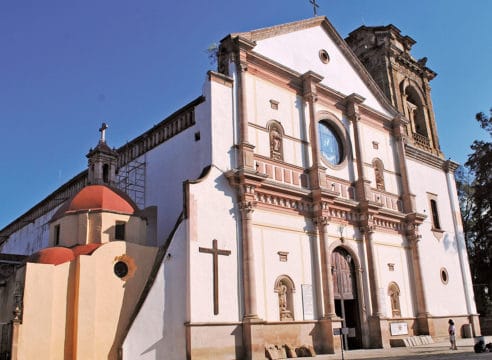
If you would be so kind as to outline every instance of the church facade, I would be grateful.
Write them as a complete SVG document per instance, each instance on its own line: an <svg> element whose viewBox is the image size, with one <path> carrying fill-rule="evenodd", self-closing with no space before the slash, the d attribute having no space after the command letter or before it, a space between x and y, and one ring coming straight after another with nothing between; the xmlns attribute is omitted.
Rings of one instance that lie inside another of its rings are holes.
<svg viewBox="0 0 492 360"><path fill-rule="evenodd" d="M217 49L218 71L210 71L201 96L118 150L107 147L103 125L99 145L88 153L89 167L0 232L1 250L5 274L0 291L3 353L13 349L20 358L40 323L35 321L31 298L44 293L34 284L48 274L67 299L62 305L67 310L48 325L54 340L42 348L48 358L83 358L79 350L86 347L111 358L136 359L257 359L296 351L301 354L332 353L343 347L353 349L396 346L408 337L426 335L436 338L447 336L447 320L453 318L463 337L480 334L454 179L457 164L445 159L440 147L428 83L437 75L426 66L426 59L413 59L410 50L415 41L393 26L360 27L343 40L324 16L227 36ZM51 293L42 309L48 315L55 311L60 299ZM88 301L92 321L81 322L85 300L93 292L93 301ZM82 280L97 278L97 291ZM111 316L94 316L110 309ZM96 339L101 332L107 334L102 342Z"/></svg>

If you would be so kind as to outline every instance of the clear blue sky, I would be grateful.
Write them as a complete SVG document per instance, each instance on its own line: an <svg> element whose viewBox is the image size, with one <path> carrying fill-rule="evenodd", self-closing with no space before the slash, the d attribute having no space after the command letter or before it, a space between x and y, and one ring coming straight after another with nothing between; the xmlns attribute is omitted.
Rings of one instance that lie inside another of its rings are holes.
<svg viewBox="0 0 492 360"><path fill-rule="evenodd" d="M207 70L212 69L205 50L231 32L246 31L311 17L313 13L308 0L208 0L165 1L161 0L92 0L78 1L56 0L9 0L0 2L0 177L0 229L11 222L86 167L86 152L98 142L98 129L103 121L108 123L107 140L110 146L119 147L199 95ZM492 54L492 31L490 26L492 0L459 1L455 0L319 0L318 15L326 15L343 37L361 25L385 25L392 23L417 41L413 53L416 58L428 57L428 66L439 74L431 83L441 145L447 156L463 164L473 140L485 136L474 119L475 112L487 111L492 104L492 80L490 65Z"/></svg>

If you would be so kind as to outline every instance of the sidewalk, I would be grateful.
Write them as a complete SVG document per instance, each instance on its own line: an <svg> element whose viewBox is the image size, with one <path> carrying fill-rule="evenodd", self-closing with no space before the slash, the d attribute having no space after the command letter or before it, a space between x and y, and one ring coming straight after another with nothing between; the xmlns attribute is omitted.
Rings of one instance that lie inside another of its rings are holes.
<svg viewBox="0 0 492 360"><path fill-rule="evenodd" d="M368 349L344 351L344 359L348 360L355 359L377 359L397 357L414 356L424 356L436 354L448 354L467 353L474 352L475 338L469 338L467 339L457 339L457 344L458 350L454 351L450 350L450 346L449 342L436 342L436 343L410 347L401 347L385 349ZM324 355L319 355L315 358L318 360L328 360L341 359L341 353L339 349L336 354ZM492 336L486 336L484 339L486 344L492 341Z"/></svg>

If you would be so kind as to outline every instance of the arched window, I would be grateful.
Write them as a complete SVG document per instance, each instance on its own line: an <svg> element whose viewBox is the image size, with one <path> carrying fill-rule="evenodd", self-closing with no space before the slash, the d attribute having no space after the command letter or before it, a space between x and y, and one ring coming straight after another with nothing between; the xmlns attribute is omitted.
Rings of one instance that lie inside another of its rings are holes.
<svg viewBox="0 0 492 360"><path fill-rule="evenodd" d="M389 285L388 290L388 295L390 298L391 307L392 313L392 317L401 317L401 312L399 296L400 298L400 290L398 286L395 282L391 282Z"/></svg>
<svg viewBox="0 0 492 360"><path fill-rule="evenodd" d="M405 88L407 111L407 115L409 119L413 124L415 132L425 137L428 137L428 133L427 128L425 117L425 110L422 101L417 92L412 86L408 86Z"/></svg>
<svg viewBox="0 0 492 360"><path fill-rule="evenodd" d="M280 321L294 321L293 293L295 292L294 282L287 275L283 275L278 277L275 283L275 287L274 291L278 294L279 316Z"/></svg>
<svg viewBox="0 0 492 360"><path fill-rule="evenodd" d="M438 210L437 208L437 204L436 200L432 199L430 201L432 217L433 225L434 229L441 229L439 218Z"/></svg>
<svg viewBox="0 0 492 360"><path fill-rule="evenodd" d="M103 181L104 183L108 183L109 181L109 166L108 164L104 164L103 167Z"/></svg>
<svg viewBox="0 0 492 360"><path fill-rule="evenodd" d="M270 158L277 160L283 160L283 129L279 122L272 121L269 127L270 151Z"/></svg>
<svg viewBox="0 0 492 360"><path fill-rule="evenodd" d="M374 159L373 162L372 162L375 174L376 188L379 190L384 191L385 189L384 174L384 167L383 162L379 159Z"/></svg>

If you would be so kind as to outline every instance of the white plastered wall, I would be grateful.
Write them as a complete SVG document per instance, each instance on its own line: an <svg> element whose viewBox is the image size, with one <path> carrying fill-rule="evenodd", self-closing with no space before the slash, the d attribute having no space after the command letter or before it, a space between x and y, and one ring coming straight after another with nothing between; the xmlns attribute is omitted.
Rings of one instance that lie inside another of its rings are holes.
<svg viewBox="0 0 492 360"><path fill-rule="evenodd" d="M157 245L161 246L169 234L177 220L183 208L182 185L183 181L198 178L205 166L209 165L211 161L209 128L210 124L207 116L203 116L203 108L207 106L202 103L195 108L195 125L174 136L135 160L146 163L145 186L145 206L157 206ZM195 142L195 136L196 132L200 132L200 140Z"/></svg>
<svg viewBox="0 0 492 360"><path fill-rule="evenodd" d="M281 87L254 76L247 76L247 80L248 118L249 122L255 124L256 127L249 126L249 141L256 146L255 153L268 157L270 157L270 142L268 128L268 123L273 120L279 122L282 126L284 131L283 144L283 158L284 162L298 166L309 167L309 156L307 146L301 142L308 141L306 120L304 114L304 107L302 98L294 92ZM278 101L278 110L272 109L270 100Z"/></svg>
<svg viewBox="0 0 492 360"><path fill-rule="evenodd" d="M394 194L399 194L401 191L401 183L397 160L397 155L394 140L392 136L388 132L365 123L361 123L360 127L362 142L362 150L364 158L366 175L367 179L371 181L371 187L376 188L375 172L372 163L374 159L378 158L383 162L384 168L384 175L385 191ZM376 147L372 144L376 142Z"/></svg>
<svg viewBox="0 0 492 360"><path fill-rule="evenodd" d="M307 225L304 217L295 215L276 213L258 209L254 212L253 225L253 231L255 262L258 313L259 317L268 321L280 321L278 295L275 291L275 282L281 275L286 275L293 281L295 288L293 295L294 320L299 321L304 321L302 295L302 285L311 285L313 302L314 307L313 312L315 319L318 312L316 305L316 290L315 271L313 261L313 255L318 251L315 247L317 241L305 231ZM287 261L280 261L279 251L288 252Z"/></svg>
<svg viewBox="0 0 492 360"><path fill-rule="evenodd" d="M37 218L32 223L26 223L24 227L15 232L5 241L0 248L1 253L26 255L30 255L46 247L51 246L49 239L49 222L58 209L56 208Z"/></svg>
<svg viewBox="0 0 492 360"><path fill-rule="evenodd" d="M443 170L437 169L409 159L408 164L409 179L411 191L416 195L416 211L428 215L419 229L422 237L419 243L421 261L423 272L426 297L428 310L432 315L459 314L467 314L466 300L458 252L458 246L455 235L451 207L446 180L446 175ZM441 228L444 232L438 237L432 231L432 215L428 193L435 195L437 204ZM440 269L445 267L449 276L449 281L445 285L441 280Z"/></svg>
<svg viewBox="0 0 492 360"><path fill-rule="evenodd" d="M123 358L128 359L186 359L186 335L184 323L188 320L186 314L188 305L187 298L187 273L186 220L178 226L166 255L160 265L153 283L142 305L127 334L122 346Z"/></svg>
<svg viewBox="0 0 492 360"><path fill-rule="evenodd" d="M336 44L324 30L319 26L299 31L288 33L257 41L254 51L302 74L308 71L312 71L325 77L321 83L346 95L356 93L366 98L366 104L382 113L387 113L387 112L361 79L351 64L346 58ZM330 57L328 64L324 64L320 59L318 54L321 49L325 49L328 53Z"/></svg>
<svg viewBox="0 0 492 360"><path fill-rule="evenodd" d="M396 235L378 232L373 233L376 262L378 267L377 272L380 287L378 290L381 295L382 307L383 312L387 317L392 318L392 312L390 299L388 292L390 283L395 282L400 290L400 298L399 296L401 315L403 317L410 317L416 315L414 312L413 295L415 293L411 271L411 267L408 247L403 237Z"/></svg>

